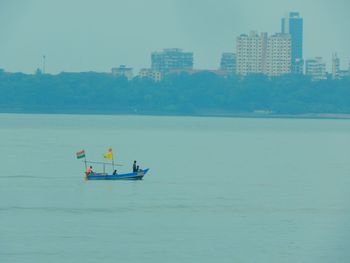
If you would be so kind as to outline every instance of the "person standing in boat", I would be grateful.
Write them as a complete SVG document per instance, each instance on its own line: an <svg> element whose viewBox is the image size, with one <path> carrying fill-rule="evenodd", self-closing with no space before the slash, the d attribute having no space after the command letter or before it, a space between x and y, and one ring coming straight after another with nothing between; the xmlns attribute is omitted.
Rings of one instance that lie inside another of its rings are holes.
<svg viewBox="0 0 350 263"><path fill-rule="evenodd" d="M137 168L136 159L133 164L133 173L137 172Z"/></svg>

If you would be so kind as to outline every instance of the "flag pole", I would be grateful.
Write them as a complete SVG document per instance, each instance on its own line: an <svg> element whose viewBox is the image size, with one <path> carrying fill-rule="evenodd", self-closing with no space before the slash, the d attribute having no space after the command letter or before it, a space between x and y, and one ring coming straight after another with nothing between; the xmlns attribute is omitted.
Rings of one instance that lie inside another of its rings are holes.
<svg viewBox="0 0 350 263"><path fill-rule="evenodd" d="M87 170L87 163L85 149L84 152L84 157L85 169L85 173Z"/></svg>
<svg viewBox="0 0 350 263"><path fill-rule="evenodd" d="M112 159L112 163L113 173L114 171L114 155L111 147Z"/></svg>
<svg viewBox="0 0 350 263"><path fill-rule="evenodd" d="M84 158L85 167L85 171L87 171L87 166L86 155Z"/></svg>

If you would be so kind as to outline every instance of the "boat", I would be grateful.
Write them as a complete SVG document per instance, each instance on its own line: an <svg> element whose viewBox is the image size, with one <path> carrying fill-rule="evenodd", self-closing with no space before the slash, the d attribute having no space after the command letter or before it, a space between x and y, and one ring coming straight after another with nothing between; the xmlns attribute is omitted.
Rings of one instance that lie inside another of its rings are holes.
<svg viewBox="0 0 350 263"><path fill-rule="evenodd" d="M110 160L112 163L104 162L87 161L86 156L85 150L82 150L76 153L77 159L84 159L85 169L85 179L88 180L142 180L144 176L149 172L149 168L145 169L140 169L139 166L133 168L133 170L137 170L137 172L118 174L116 169L115 171L115 166L124 166L122 165L114 163L113 153L112 148L109 148L107 153L104 154L104 158ZM103 165L103 172L101 173L92 171L92 165L89 169L87 164L94 164ZM106 166L112 166L113 174L108 174L106 171ZM133 164L136 165L136 160Z"/></svg>
<svg viewBox="0 0 350 263"><path fill-rule="evenodd" d="M122 174L114 174L110 175L106 173L92 173L88 175L86 175L86 179L89 180L142 180L149 170L150 169L144 169L146 170L141 170L137 172Z"/></svg>

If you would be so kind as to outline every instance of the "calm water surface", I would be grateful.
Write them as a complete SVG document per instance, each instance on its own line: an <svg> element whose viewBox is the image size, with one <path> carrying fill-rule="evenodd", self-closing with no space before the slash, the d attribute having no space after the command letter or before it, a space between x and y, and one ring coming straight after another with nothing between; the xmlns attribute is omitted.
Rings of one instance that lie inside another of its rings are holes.
<svg viewBox="0 0 350 263"><path fill-rule="evenodd" d="M0 115L0 157L1 163L0 186L0 262L52 262L229 262L350 262L350 121L340 120L247 119L163 117L30 115ZM75 152L85 148L88 159L100 160L109 146L113 148L118 162L124 164L118 171L130 171L133 159L138 160L142 166L152 169L142 182L88 182L83 179L83 164L75 158Z"/></svg>

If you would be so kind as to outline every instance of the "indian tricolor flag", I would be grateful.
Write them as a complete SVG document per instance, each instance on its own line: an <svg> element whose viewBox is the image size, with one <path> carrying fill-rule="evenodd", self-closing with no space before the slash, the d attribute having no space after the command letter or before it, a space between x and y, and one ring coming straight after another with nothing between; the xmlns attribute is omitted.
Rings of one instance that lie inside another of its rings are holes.
<svg viewBox="0 0 350 263"><path fill-rule="evenodd" d="M86 158L85 157L85 151L83 150L81 151L76 153L77 160L78 159Z"/></svg>

